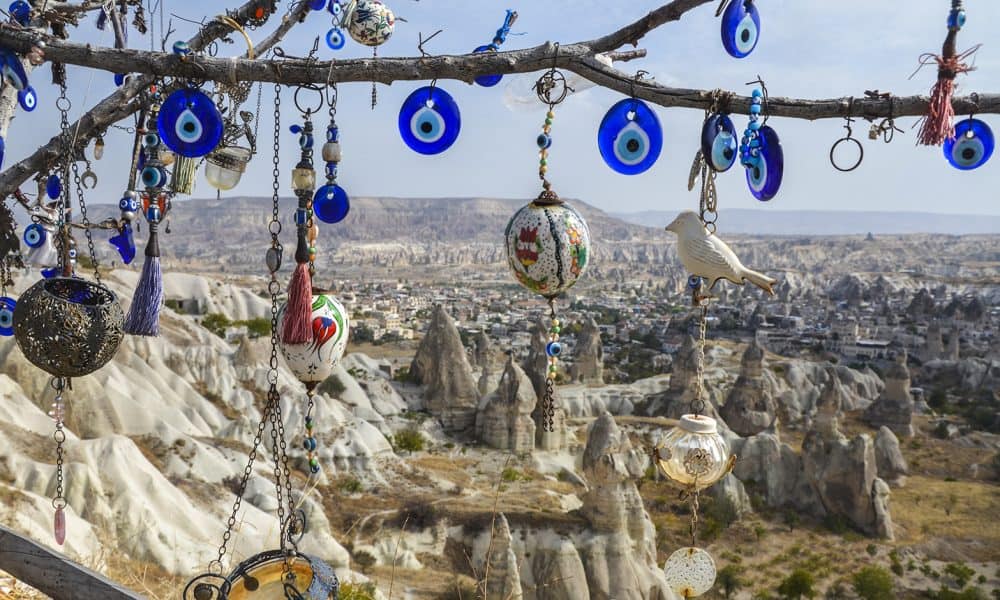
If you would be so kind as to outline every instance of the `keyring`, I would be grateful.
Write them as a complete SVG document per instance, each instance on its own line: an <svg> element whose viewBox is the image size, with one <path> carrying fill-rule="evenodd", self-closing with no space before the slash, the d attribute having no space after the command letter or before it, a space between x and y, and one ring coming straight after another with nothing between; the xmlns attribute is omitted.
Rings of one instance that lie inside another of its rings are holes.
<svg viewBox="0 0 1000 600"><path fill-rule="evenodd" d="M864 155L863 146L859 140L850 136L850 133L849 135L836 141L831 148L830 153L830 161L834 168L842 172L849 172L855 170L862 163ZM837 164L835 160L835 153L838 146L845 142L853 142L857 147L859 153L855 162L850 167L843 167Z"/></svg>

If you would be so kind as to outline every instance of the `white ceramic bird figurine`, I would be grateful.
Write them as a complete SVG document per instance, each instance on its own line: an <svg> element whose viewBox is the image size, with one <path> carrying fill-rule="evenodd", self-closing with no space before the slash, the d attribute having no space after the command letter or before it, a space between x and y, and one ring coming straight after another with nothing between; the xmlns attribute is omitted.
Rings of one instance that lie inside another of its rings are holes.
<svg viewBox="0 0 1000 600"><path fill-rule="evenodd" d="M678 235L678 255L684 267L690 273L704 278L710 283L709 290L722 278L739 285L748 281L773 295L772 286L778 281L761 273L745 267L727 244L706 229L699 217L694 211L682 211L666 229Z"/></svg>

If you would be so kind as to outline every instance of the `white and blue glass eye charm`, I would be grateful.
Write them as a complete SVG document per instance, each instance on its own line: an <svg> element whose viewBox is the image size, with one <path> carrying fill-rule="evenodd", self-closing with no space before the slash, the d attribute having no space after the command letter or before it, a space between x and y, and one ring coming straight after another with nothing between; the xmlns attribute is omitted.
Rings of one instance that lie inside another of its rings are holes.
<svg viewBox="0 0 1000 600"><path fill-rule="evenodd" d="M325 37L326 43L329 48L333 50L340 50L345 46L346 40L345 36L342 30L337 27L332 27L327 33Z"/></svg>
<svg viewBox="0 0 1000 600"><path fill-rule="evenodd" d="M13 298L5 296L0 296L0 336L9 337L13 335L14 331L13 323L14 319L13 317L17 302Z"/></svg>
<svg viewBox="0 0 1000 600"><path fill-rule="evenodd" d="M33 223L25 228L23 239L26 245L32 249L41 247L45 242L47 233L43 226L37 223Z"/></svg>
<svg viewBox="0 0 1000 600"><path fill-rule="evenodd" d="M723 44L727 52L735 58L744 58L752 52L757 44L760 32L760 17L753 0L730 0L722 16L721 35Z"/></svg>
<svg viewBox="0 0 1000 600"><path fill-rule="evenodd" d="M20 105L26 112L33 112L37 106L37 94L32 86L28 85L24 89L17 91L17 98Z"/></svg>
<svg viewBox="0 0 1000 600"><path fill-rule="evenodd" d="M322 148L322 157L326 164L325 168L326 184L317 189L313 198L313 210L316 217L325 223L333 224L342 221L347 215L350 209L349 197L346 192L336 181L339 163L342 157L342 152L338 128L335 123L331 122L327 129L326 140Z"/></svg>
<svg viewBox="0 0 1000 600"><path fill-rule="evenodd" d="M434 155L445 151L457 140L461 126L461 118L458 106L450 94L435 86L425 86L416 90L407 97L400 110L398 121L399 130L403 141L413 150L424 155Z"/></svg>
<svg viewBox="0 0 1000 600"><path fill-rule="evenodd" d="M649 169L659 157L663 142L663 135L661 126L657 116L643 101L633 98L626 98L616 103L605 115L598 129L598 145L602 158L615 171L629 176L642 173Z"/></svg>
<svg viewBox="0 0 1000 600"><path fill-rule="evenodd" d="M738 157L738 137L734 124L727 114L713 113L704 121L701 137L701 153L710 168L718 172L724 172L731 168Z"/></svg>
<svg viewBox="0 0 1000 600"><path fill-rule="evenodd" d="M223 119L217 107L208 96L199 90L191 88L182 88L171 93L162 104L157 120L157 129L161 140L170 150L182 156L195 158L207 155L220 143L223 132Z"/></svg>
<svg viewBox="0 0 1000 600"><path fill-rule="evenodd" d="M753 196L762 201L768 201L776 195L781 184L783 173L783 153L777 133L770 127L762 124L759 119L762 112L763 94L756 88L752 93L750 111L750 120L740 143L740 160L745 169L747 184Z"/></svg>
<svg viewBox="0 0 1000 600"><path fill-rule="evenodd" d="M28 85L28 76L18 55L6 49L0 49L0 72L2 72L4 81L9 84L15 89L19 91L25 89Z"/></svg>
<svg viewBox="0 0 1000 600"><path fill-rule="evenodd" d="M16 0L9 5L9 14L16 22L22 26L28 26L30 22L31 5L24 0Z"/></svg>
<svg viewBox="0 0 1000 600"><path fill-rule="evenodd" d="M978 168L987 162L992 155L995 145L995 138L990 128L985 122L971 117L961 121L955 125L953 138L944 140L943 148L944 156L953 167L962 170L970 170Z"/></svg>

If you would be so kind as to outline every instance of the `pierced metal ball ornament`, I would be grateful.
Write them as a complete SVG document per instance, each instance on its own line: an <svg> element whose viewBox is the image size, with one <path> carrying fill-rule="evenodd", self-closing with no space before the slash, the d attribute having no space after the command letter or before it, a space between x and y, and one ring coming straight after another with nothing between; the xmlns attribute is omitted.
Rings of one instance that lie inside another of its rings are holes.
<svg viewBox="0 0 1000 600"><path fill-rule="evenodd" d="M100 369L115 355L123 338L124 313L115 294L104 286L78 278L56 277L38 281L19 298L14 313L14 334L18 345L25 356L31 363L56 377L81 377Z"/></svg>
<svg viewBox="0 0 1000 600"><path fill-rule="evenodd" d="M332 568L317 557L299 554L291 561L290 571L294 576L295 595L289 596L286 589L287 577L285 573L285 554L280 550L270 550L252 557L239 564L228 578L228 587L227 600L267 600L271 599L300 598L304 600L329 600L337 597L339 589L339 581Z"/></svg>

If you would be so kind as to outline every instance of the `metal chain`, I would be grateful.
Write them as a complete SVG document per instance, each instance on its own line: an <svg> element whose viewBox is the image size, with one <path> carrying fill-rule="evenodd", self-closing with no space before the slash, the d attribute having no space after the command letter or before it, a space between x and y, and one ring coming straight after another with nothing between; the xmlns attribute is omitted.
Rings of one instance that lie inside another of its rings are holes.
<svg viewBox="0 0 1000 600"><path fill-rule="evenodd" d="M99 264L96 256L90 222L87 215L87 209L77 161L73 160L71 163L72 174L78 202L81 212L81 218L88 247L88 251L94 271L95 280L98 284L102 284L99 269Z"/></svg>
<svg viewBox="0 0 1000 600"><path fill-rule="evenodd" d="M64 184L57 200L57 211L58 215L56 231L56 244L58 253L57 268L60 276L66 276L72 274L72 263L69 259L70 241L70 229L67 225L66 216L67 208L69 204L68 187ZM60 95L55 104L60 113L60 127L63 140L63 152L67 161L72 160L72 144L69 133L68 111L73 105L66 95L66 86L64 82L60 87ZM64 163L59 171L62 181L66 181L68 177L68 165Z"/></svg>
<svg viewBox="0 0 1000 600"><path fill-rule="evenodd" d="M549 341L546 347L546 352L548 365L545 375L546 386L541 408L542 426L544 432L555 432L555 408L554 385L557 372L557 359L554 353L549 352L550 344L558 344L559 334L561 330L555 309L554 298L548 298L550 323Z"/></svg>
<svg viewBox="0 0 1000 600"><path fill-rule="evenodd" d="M696 370L695 395L691 402L691 406L692 414L698 415L703 414L706 408L705 397L704 374L705 351L708 305L702 303L699 321L699 336L696 351Z"/></svg>
<svg viewBox="0 0 1000 600"><path fill-rule="evenodd" d="M710 233L715 233L718 216L717 209L717 199L716 182L717 172L708 165L707 161L702 158L701 165L700 217L703 223Z"/></svg>
<svg viewBox="0 0 1000 600"><path fill-rule="evenodd" d="M64 444L66 437L64 429L65 405L62 395L66 385L65 379L60 377L53 377L49 384L57 392L52 404L52 408L49 414L55 421L55 430L52 437L56 443L56 493L51 503L56 510L64 509L67 504L64 494Z"/></svg>
<svg viewBox="0 0 1000 600"><path fill-rule="evenodd" d="M699 502L699 493L697 490L690 494L691 509L691 519L689 529L691 540L691 546L695 547L697 543L697 531L699 520L698 511L700 507Z"/></svg>

